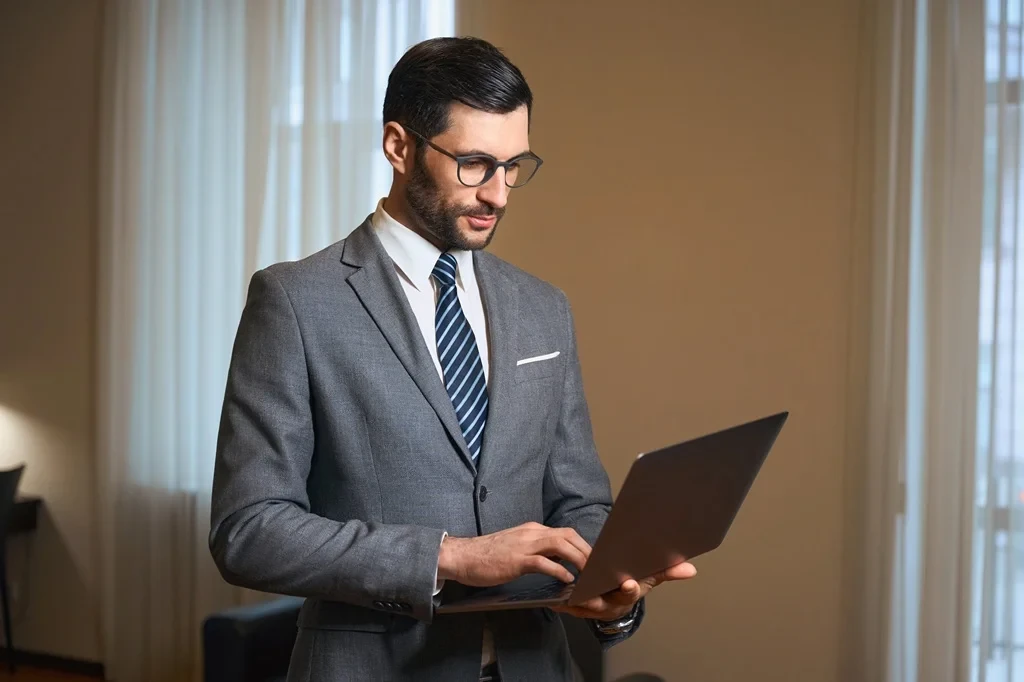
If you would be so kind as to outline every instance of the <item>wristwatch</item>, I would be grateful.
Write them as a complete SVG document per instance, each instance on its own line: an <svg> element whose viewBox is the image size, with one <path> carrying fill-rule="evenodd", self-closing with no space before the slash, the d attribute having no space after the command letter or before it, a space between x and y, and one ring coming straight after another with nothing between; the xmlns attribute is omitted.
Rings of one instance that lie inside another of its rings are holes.
<svg viewBox="0 0 1024 682"><path fill-rule="evenodd" d="M622 618L611 621L601 621L595 620L594 623L596 628L599 633L607 635L612 635L621 634L629 630L635 622L640 602L636 602L631 611Z"/></svg>

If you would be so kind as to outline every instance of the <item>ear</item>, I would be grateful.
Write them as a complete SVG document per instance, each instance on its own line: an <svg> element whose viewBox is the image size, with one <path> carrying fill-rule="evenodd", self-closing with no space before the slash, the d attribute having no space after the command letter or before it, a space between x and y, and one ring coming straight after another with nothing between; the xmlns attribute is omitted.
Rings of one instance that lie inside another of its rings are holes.
<svg viewBox="0 0 1024 682"><path fill-rule="evenodd" d="M415 146L411 135L404 130L397 122L389 121L384 125L382 148L385 156L397 173L404 175L410 171L414 162Z"/></svg>

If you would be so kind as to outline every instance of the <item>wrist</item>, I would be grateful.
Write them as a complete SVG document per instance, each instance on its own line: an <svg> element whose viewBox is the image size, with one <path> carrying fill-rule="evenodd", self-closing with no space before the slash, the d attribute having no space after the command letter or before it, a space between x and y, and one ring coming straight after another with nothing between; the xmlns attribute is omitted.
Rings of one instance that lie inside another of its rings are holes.
<svg viewBox="0 0 1024 682"><path fill-rule="evenodd" d="M595 621L595 626L600 633L605 634L619 634L627 631L631 629L638 614L639 602L636 602L627 613L618 618L606 621L602 620Z"/></svg>
<svg viewBox="0 0 1024 682"><path fill-rule="evenodd" d="M446 535L442 541L439 551L437 578L439 580L457 580L459 575L459 552L462 539Z"/></svg>

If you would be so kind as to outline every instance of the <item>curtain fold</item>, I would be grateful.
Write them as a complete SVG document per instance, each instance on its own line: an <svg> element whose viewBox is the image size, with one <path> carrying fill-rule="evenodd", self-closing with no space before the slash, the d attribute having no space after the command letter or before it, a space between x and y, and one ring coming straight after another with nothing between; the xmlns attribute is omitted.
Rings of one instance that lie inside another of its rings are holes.
<svg viewBox="0 0 1024 682"><path fill-rule="evenodd" d="M109 678L126 682L199 679L201 619L213 610L263 596L243 593L222 582L208 551L209 502L217 431L231 346L252 272L273 262L303 257L343 237L368 215L390 184L390 170L380 152L381 110L387 73L411 43L454 31L454 0L217 0L110 0L105 33L99 262L98 465L100 492L103 653Z"/></svg>

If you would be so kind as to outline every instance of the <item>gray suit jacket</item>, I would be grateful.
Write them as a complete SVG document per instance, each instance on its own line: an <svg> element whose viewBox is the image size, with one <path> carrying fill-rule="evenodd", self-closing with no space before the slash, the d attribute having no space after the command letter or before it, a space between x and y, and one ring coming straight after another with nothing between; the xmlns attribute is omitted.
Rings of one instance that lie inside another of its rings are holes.
<svg viewBox="0 0 1024 682"><path fill-rule="evenodd" d="M391 261L367 221L349 237L301 261L274 265L253 275L234 345L218 440L212 502L210 548L221 573L229 582L267 592L305 596L289 679L298 682L357 680L477 680L485 618L494 635L499 666L505 680L569 680L571 663L560 620L548 609L495 612L485 615L435 615L435 575L442 532L464 537L490 533L530 521L572 527L593 544L612 504L608 479L596 453L582 384L570 307L563 293L488 253L476 252L475 265L488 322L490 354L489 411L478 468L470 458L451 403L433 363ZM560 351L554 359L517 366L518 359ZM450 581L441 594L468 590Z"/></svg>

